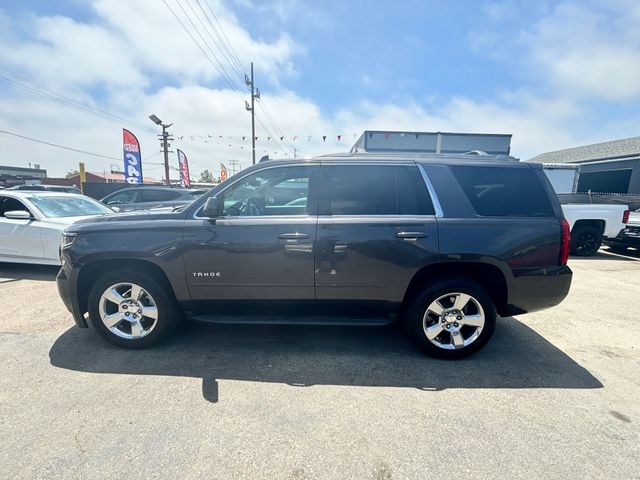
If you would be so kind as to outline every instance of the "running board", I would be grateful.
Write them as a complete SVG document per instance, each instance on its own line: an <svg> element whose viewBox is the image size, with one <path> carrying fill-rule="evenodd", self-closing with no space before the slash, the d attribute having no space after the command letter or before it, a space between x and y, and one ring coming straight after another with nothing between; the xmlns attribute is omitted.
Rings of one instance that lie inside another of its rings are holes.
<svg viewBox="0 0 640 480"><path fill-rule="evenodd" d="M283 325L316 325L339 326L385 326L394 322L396 318L395 314L384 317L365 317L343 316L323 316L319 315L309 316L255 316L236 314L197 314L195 315L187 315L190 319L201 322L224 324L260 324Z"/></svg>

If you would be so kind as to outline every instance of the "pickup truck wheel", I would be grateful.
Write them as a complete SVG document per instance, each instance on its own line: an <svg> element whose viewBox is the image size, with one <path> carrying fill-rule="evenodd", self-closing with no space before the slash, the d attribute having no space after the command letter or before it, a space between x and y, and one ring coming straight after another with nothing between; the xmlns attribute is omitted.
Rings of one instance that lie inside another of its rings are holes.
<svg viewBox="0 0 640 480"><path fill-rule="evenodd" d="M153 276L128 269L122 269L102 275L90 291L88 302L89 317L91 325L104 339L120 347L136 349L149 347L168 335L178 322L180 315L173 299L173 293Z"/></svg>
<svg viewBox="0 0 640 480"><path fill-rule="evenodd" d="M580 225L575 227L571 233L570 248L571 253L578 256L594 256L602 244L602 235L599 229L589 225Z"/></svg>
<svg viewBox="0 0 640 480"><path fill-rule="evenodd" d="M418 295L408 310L405 322L410 334L424 352L431 356L447 359L457 359L465 357L477 351L484 346L491 337L495 329L496 311L493 302L483 289L477 283L464 279L455 279L436 283Z"/></svg>

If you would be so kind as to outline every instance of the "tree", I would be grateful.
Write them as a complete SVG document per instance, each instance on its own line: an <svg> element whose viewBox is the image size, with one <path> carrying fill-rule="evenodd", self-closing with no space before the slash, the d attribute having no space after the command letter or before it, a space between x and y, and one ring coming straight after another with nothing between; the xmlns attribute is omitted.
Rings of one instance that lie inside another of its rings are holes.
<svg viewBox="0 0 640 480"><path fill-rule="evenodd" d="M213 183L214 179L212 173L207 169L205 169L200 175L200 182L203 183Z"/></svg>
<svg viewBox="0 0 640 480"><path fill-rule="evenodd" d="M71 170L66 173L65 178L69 178L74 176L79 175L80 172L79 171L74 169L75 170Z"/></svg>

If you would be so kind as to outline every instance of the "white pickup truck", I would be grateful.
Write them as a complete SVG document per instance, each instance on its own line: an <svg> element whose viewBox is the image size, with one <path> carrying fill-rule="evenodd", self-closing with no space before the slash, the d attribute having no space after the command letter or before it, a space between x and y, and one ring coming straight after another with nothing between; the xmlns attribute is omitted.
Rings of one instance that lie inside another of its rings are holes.
<svg viewBox="0 0 640 480"><path fill-rule="evenodd" d="M572 254L582 256L592 256L598 251L604 239L615 238L625 227L624 219L629 215L624 213L629 209L627 205L607 204L562 204L562 209L571 229L571 237L570 250ZM579 167L575 165L557 164L544 164L543 167L556 193L575 193L577 182L577 175Z"/></svg>

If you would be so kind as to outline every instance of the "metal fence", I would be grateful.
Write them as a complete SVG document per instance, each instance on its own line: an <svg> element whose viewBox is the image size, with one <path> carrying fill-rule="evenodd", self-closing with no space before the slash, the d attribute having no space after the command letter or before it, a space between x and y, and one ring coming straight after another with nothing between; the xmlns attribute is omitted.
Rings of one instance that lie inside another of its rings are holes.
<svg viewBox="0 0 640 480"><path fill-rule="evenodd" d="M557 194L561 204L619 204L628 205L630 210L635 210L640 209L640 195L636 194L622 194L614 193L590 192L588 193L571 193Z"/></svg>

